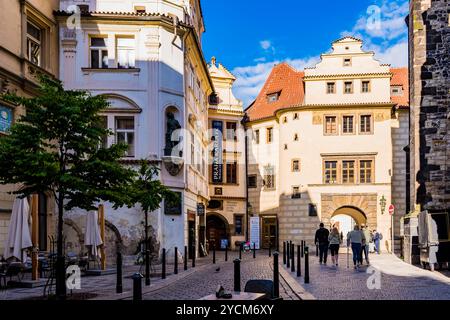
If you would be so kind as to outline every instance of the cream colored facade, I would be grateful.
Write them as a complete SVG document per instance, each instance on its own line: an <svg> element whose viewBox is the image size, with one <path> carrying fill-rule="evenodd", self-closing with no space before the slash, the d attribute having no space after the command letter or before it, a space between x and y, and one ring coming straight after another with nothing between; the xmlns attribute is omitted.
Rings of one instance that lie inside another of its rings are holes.
<svg viewBox="0 0 450 320"><path fill-rule="evenodd" d="M37 82L35 76L39 73L46 74L50 76L57 76L59 68L58 61L58 28L52 12L58 9L59 0L9 0L0 2L0 93L12 92L29 97L36 95ZM0 256L3 252L3 248L7 233L14 196L7 193L15 190L13 186L0 186ZM42 206L39 211L41 221L39 225L42 235L39 245L41 250L47 250L46 236L51 234L54 229L52 216L54 211L53 202L44 196L40 196ZM16 121L24 112L23 108L10 105L0 99L0 110L2 118L0 120L0 137L5 134L10 123Z"/></svg>
<svg viewBox="0 0 450 320"><path fill-rule="evenodd" d="M334 216L342 214L351 216L357 224L367 224L371 230L376 229L383 233L382 250L391 251L391 217L388 213L388 208L391 203L404 207L404 193L398 195L393 193L394 187L393 176L397 175L396 183L397 191L404 186L404 166L401 149L408 144L407 130L402 134L398 133L399 128L407 128L407 112L396 109L391 100L391 82L392 74L388 65L381 65L374 57L374 52L363 52L361 40L347 37L332 43L332 53L323 54L319 63L313 68L305 69L303 78L304 90L303 104L278 109L273 116L247 123L253 132L259 131L259 143L253 138L248 150L250 162L249 174L257 178L257 186L249 190L249 201L255 214L262 216L278 216L279 243L286 240L306 240L309 245L313 244L315 231L320 222L324 222L327 228L331 227ZM273 128L272 143L267 143L267 128ZM271 188L267 187L268 180L275 180L275 185ZM361 171L369 164L371 169L361 176ZM273 174L268 174L267 167L273 167ZM399 154L400 159L394 159L394 154ZM327 171L326 166L337 169ZM353 169L345 170L345 165ZM346 85L348 93L344 92Z"/></svg>
<svg viewBox="0 0 450 320"><path fill-rule="evenodd" d="M209 163L209 187L210 201L207 210L206 237L210 246L215 245L217 249L221 249L221 240L227 240L230 248L234 249L237 243L245 240L246 230L246 182L245 159L245 137L242 122L244 115L242 102L233 96L232 87L236 79L221 63L217 64L214 57L209 66L209 71L215 88L216 102L209 105L208 114L210 140L214 135L213 123L220 123L223 127L220 152L222 153L223 166L221 182L214 181L213 162L214 153L213 148L214 140L210 142Z"/></svg>

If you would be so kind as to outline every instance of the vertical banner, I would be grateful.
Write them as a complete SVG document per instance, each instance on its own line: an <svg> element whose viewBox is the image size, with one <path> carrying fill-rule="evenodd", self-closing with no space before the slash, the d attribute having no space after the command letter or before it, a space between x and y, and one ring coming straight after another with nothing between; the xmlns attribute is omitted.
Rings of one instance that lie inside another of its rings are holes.
<svg viewBox="0 0 450 320"><path fill-rule="evenodd" d="M223 121L213 121L212 124L213 151L212 168L212 183L223 183L223 154L222 150L223 134Z"/></svg>
<svg viewBox="0 0 450 320"><path fill-rule="evenodd" d="M260 249L260 218L258 217L251 217L250 220L250 244L252 249L253 247L253 243L255 243L256 247L256 249Z"/></svg>

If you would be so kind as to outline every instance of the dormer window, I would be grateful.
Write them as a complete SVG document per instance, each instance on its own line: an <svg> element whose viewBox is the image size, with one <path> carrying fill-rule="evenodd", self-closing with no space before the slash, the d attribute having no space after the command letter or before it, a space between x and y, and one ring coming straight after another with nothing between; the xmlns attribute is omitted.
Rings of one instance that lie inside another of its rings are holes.
<svg viewBox="0 0 450 320"><path fill-rule="evenodd" d="M81 13L85 13L89 12L89 5L85 4L79 4L81 5L77 5Z"/></svg>
<svg viewBox="0 0 450 320"><path fill-rule="evenodd" d="M279 100L280 92L276 92L278 93L272 93L267 95L268 102L270 103L275 102Z"/></svg>
<svg viewBox="0 0 450 320"><path fill-rule="evenodd" d="M400 96L404 93L403 92L402 86L392 86L391 89L391 95L394 96Z"/></svg>
<svg viewBox="0 0 450 320"><path fill-rule="evenodd" d="M134 9L135 13L138 14L145 14L146 12L146 8L143 6L135 6Z"/></svg>
<svg viewBox="0 0 450 320"><path fill-rule="evenodd" d="M343 66L347 67L350 66L351 66L352 62L351 63L351 58L344 58Z"/></svg>

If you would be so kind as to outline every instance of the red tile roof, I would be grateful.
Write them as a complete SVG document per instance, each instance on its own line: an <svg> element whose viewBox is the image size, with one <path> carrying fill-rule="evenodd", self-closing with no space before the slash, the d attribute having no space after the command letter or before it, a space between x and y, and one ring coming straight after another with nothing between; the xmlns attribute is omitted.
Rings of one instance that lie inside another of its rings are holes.
<svg viewBox="0 0 450 320"><path fill-rule="evenodd" d="M304 72L297 71L285 62L275 66L272 70L262 89L256 99L246 110L247 115L250 121L260 120L274 116L276 111L283 109L301 105L303 104L304 96L305 92L303 80L304 76ZM409 105L408 68L390 68L393 75L390 86L399 85L403 87L402 96L391 96L391 102L396 104L400 107L407 108ZM268 95L279 92L281 94L276 102L268 102Z"/></svg>
<svg viewBox="0 0 450 320"><path fill-rule="evenodd" d="M391 80L391 86L402 86L403 90L402 91L402 95L400 96L391 96L391 102L396 103L399 107L408 108L409 106L409 80L408 69L406 68L391 68L391 72L393 73L393 76Z"/></svg>
<svg viewBox="0 0 450 320"><path fill-rule="evenodd" d="M273 116L276 111L280 109L286 108L303 103L304 93L304 89L303 82L304 72L300 72L296 70L287 63L282 63L275 66L272 70L262 89L254 102L246 111L249 118L252 121ZM279 93L279 97L277 101L273 102L269 102L267 96L273 93Z"/></svg>

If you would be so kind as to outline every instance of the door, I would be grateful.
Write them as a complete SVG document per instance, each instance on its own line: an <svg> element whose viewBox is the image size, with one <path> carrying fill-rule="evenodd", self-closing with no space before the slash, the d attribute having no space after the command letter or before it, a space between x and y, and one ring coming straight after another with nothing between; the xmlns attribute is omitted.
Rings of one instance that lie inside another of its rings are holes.
<svg viewBox="0 0 450 320"><path fill-rule="evenodd" d="M212 215L212 216L207 217L207 228L206 233L210 251L213 247L217 250L221 250L221 240L228 240L227 230L227 226L223 220L216 216Z"/></svg>
<svg viewBox="0 0 450 320"><path fill-rule="evenodd" d="M277 240L277 218L275 217L263 217L262 220L262 248L267 249L268 249L270 245L271 248L276 248Z"/></svg>
<svg viewBox="0 0 450 320"><path fill-rule="evenodd" d="M189 259L193 259L194 254L195 250L195 221L189 221L188 228L189 228L188 237L188 253Z"/></svg>

